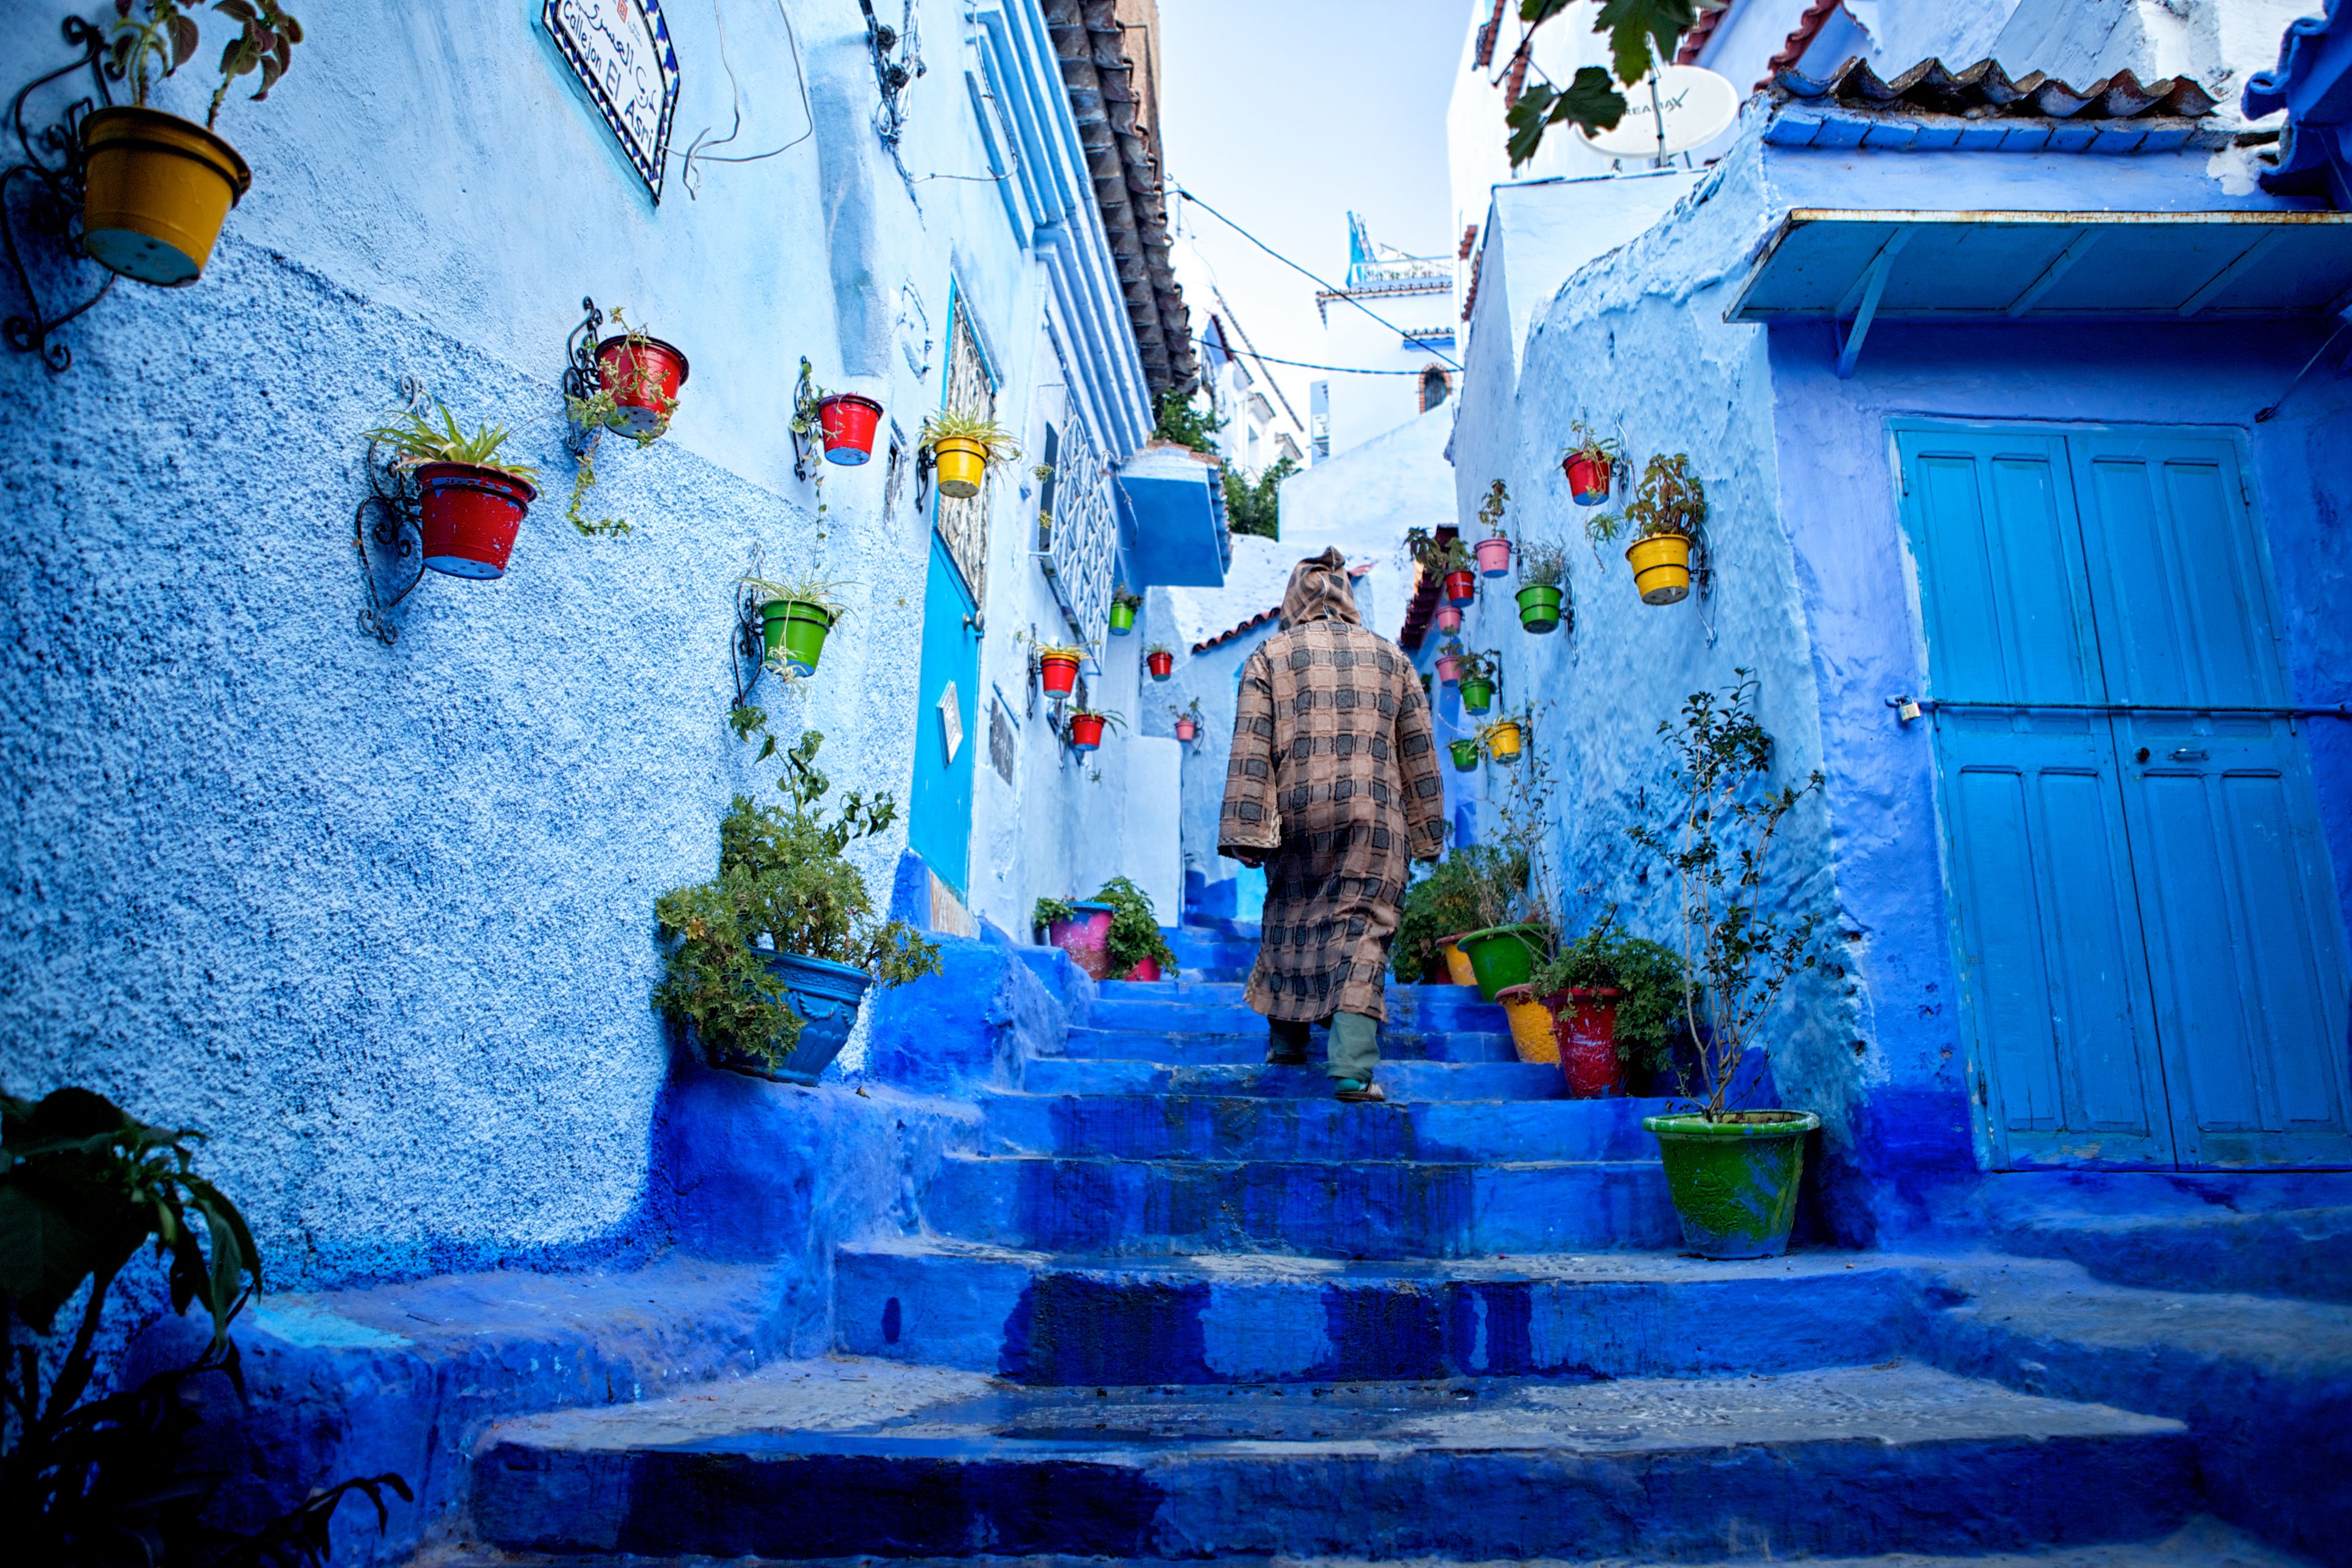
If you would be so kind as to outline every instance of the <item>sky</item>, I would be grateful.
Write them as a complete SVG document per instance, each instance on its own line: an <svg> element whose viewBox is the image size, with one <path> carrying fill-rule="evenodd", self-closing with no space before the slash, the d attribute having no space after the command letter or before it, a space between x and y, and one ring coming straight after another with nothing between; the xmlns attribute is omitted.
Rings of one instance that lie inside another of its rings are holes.
<svg viewBox="0 0 2352 1568"><path fill-rule="evenodd" d="M1336 283L1348 265L1347 212L1362 214L1375 239L1417 254L1453 254L1444 132L1446 109L1472 7L1469 0L1161 0L1161 136L1168 175L1277 250ZM1257 349L1266 355L1321 363L1328 357L1311 282L1258 250L1212 215L1188 205L1181 213L1176 258L1198 325L1213 307L1202 280L1213 279ZM1275 367L1284 391L1301 419L1307 417L1307 385L1318 373Z"/></svg>

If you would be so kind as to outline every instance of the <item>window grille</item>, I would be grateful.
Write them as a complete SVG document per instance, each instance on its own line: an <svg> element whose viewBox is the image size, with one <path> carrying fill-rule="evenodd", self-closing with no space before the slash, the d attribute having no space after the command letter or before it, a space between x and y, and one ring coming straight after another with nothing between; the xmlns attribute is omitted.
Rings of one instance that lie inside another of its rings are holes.
<svg viewBox="0 0 2352 1568"><path fill-rule="evenodd" d="M975 605L984 605L988 533L988 506L992 484L984 482L980 494L961 501L941 495L937 500L936 527L950 556L961 573ZM995 390L962 301L959 297L951 322L944 408L984 419L995 416Z"/></svg>
<svg viewBox="0 0 2352 1568"><path fill-rule="evenodd" d="M1044 563L1066 616L1081 642L1097 652L1106 635L1118 530L1109 472L1083 417L1074 408L1059 437L1053 481L1050 539Z"/></svg>

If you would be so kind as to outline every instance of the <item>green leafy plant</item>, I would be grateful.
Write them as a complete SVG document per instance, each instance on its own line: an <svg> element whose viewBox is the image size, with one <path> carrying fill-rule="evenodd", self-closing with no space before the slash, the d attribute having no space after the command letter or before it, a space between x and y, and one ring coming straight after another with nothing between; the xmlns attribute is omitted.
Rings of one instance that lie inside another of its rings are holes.
<svg viewBox="0 0 2352 1568"><path fill-rule="evenodd" d="M774 603L803 603L824 609L835 626L851 609L841 595L841 590L857 585L854 581L829 578L813 570L785 580L772 580L748 574L740 580L761 605ZM781 647L764 662L767 672L788 684L799 679ZM752 709L759 715L754 729L765 733L765 714ZM761 754L761 761L773 753L775 743L772 738ZM739 729L739 739L749 738L746 731Z"/></svg>
<svg viewBox="0 0 2352 1568"><path fill-rule="evenodd" d="M1169 654L1172 657L1174 651L1171 646L1162 642L1152 642L1146 647L1145 653L1147 658L1155 654Z"/></svg>
<svg viewBox="0 0 2352 1568"><path fill-rule="evenodd" d="M1049 929L1053 924L1073 919L1076 912L1073 903L1066 900L1040 897L1033 907L1033 925L1039 929Z"/></svg>
<svg viewBox="0 0 2352 1568"><path fill-rule="evenodd" d="M1774 742L1753 710L1759 682L1743 668L1722 692L1691 693L1676 720L1662 721L1658 729L1672 759L1671 804L1662 820L1638 824L1627 831L1633 843L1660 856L1678 877L1683 955L1686 974L1685 1021L1696 1041L1706 1099L1700 1109L1710 1122L1734 1119L1761 1075L1748 1071L1750 1048L1760 1065L1769 1054L1759 1046L1761 1026L1789 982L1820 963L1821 913L1784 913L1768 900L1766 879L1771 849L1790 812L1824 784L1816 769L1802 786L1770 787Z"/></svg>
<svg viewBox="0 0 2352 1568"><path fill-rule="evenodd" d="M1279 489L1282 481L1300 470L1297 462L1286 455L1264 469L1254 481L1230 464L1221 471L1230 532L1277 540L1279 536Z"/></svg>
<svg viewBox="0 0 2352 1568"><path fill-rule="evenodd" d="M202 8L178 0L114 0L116 21L110 26L110 73L129 83L134 106L147 106L154 79L173 75L195 52L200 41L199 25L187 12ZM238 26L239 31L224 48L219 66L221 80L212 95L205 125L213 129L230 88L238 78L259 71L260 84L251 100L263 101L291 64L293 48L304 40L302 26L274 0L217 0L212 8Z"/></svg>
<svg viewBox="0 0 2352 1568"><path fill-rule="evenodd" d="M1625 462L1625 455L1622 441L1613 436L1604 436L1580 416L1570 421L1571 438L1561 454L1562 464L1579 458L1616 468Z"/></svg>
<svg viewBox="0 0 2352 1568"><path fill-rule="evenodd" d="M889 794L851 791L833 816L823 805L832 783L814 763L824 737L811 730L784 752L785 771L775 785L787 804L769 806L738 794L721 823L719 876L711 881L675 889L656 900L656 921L665 945L665 973L652 998L656 1010L694 1026L709 1049L734 1052L772 1067L790 1056L802 1025L785 1000L783 987L754 952L761 947L861 968L886 987L939 973L939 948L901 921L877 921L865 878L845 853L850 845L887 831L897 820L897 802ZM769 735L761 758L776 753L775 737Z"/></svg>
<svg viewBox="0 0 2352 1568"><path fill-rule="evenodd" d="M385 1490L409 1501L412 1493L397 1474L358 1478L321 1490L253 1537L226 1538L197 1522L211 1488L187 1442L197 1423L182 1393L194 1379L220 1374L246 1393L231 1325L260 1284L261 1261L248 1225L234 1203L193 1168L202 1132L145 1125L98 1093L67 1087L34 1103L0 1093L0 1295L8 1326L0 1472L0 1518L7 1521L10 1550L28 1564L248 1564L259 1568L325 1563L333 1509L354 1490L370 1496L383 1523ZM214 1331L194 1362L93 1399L99 1329L116 1279L149 1245L166 1264L169 1298L175 1313L201 1303ZM26 1336L48 1336L58 1313L88 1287L69 1343L48 1357ZM44 1362L56 1367L44 1388Z"/></svg>
<svg viewBox="0 0 2352 1568"><path fill-rule="evenodd" d="M595 459L602 438L607 432L621 432L641 450L665 437L680 399L649 387L658 417L656 425L644 432L629 433L623 427L625 416L610 383L600 373L597 384L587 398L566 396L567 416L583 436L575 444L577 468L566 516L582 535L608 537L629 534L634 529L625 518L587 519L583 514L583 503L597 483ZM650 341L646 329L626 324L624 308L615 306L610 315L614 325L622 327L631 353L638 352Z"/></svg>
<svg viewBox="0 0 2352 1568"><path fill-rule="evenodd" d="M990 464L1018 460L1022 450L1003 425L994 418L951 410L941 410L929 416L921 428L918 444L919 448L934 450L942 440L956 439L974 441L983 446Z"/></svg>
<svg viewBox="0 0 2352 1568"><path fill-rule="evenodd" d="M1116 605L1139 610L1144 605L1144 596L1140 594L1129 591L1122 583L1115 585L1112 595L1112 602Z"/></svg>
<svg viewBox="0 0 2352 1568"><path fill-rule="evenodd" d="M1442 576L1454 572L1475 570L1475 559L1466 544L1459 537L1441 542L1428 529L1412 528L1407 531L1403 551L1423 573L1431 576Z"/></svg>
<svg viewBox="0 0 2352 1568"><path fill-rule="evenodd" d="M1565 88L1546 83L1527 89L1507 113L1508 155L1515 169L1534 156L1549 126L1567 121L1591 132L1612 129L1621 122L1629 104L1617 84L1633 87L1650 76L1654 61L1674 59L1680 40L1702 13L1724 9L1730 0L1603 0L1595 16L1592 31L1608 36L1612 69L1598 66L1582 66ZM1568 11L1575 0L1521 0L1520 16L1527 27L1511 64L1530 57L1541 26Z"/></svg>
<svg viewBox="0 0 2352 1568"><path fill-rule="evenodd" d="M1500 657L1496 650L1462 651L1458 656L1457 681L1462 683L1482 681L1492 684L1499 674Z"/></svg>
<svg viewBox="0 0 2352 1568"><path fill-rule="evenodd" d="M1171 441L1204 454L1214 454L1213 434L1224 427L1226 420L1215 414L1213 408L1203 409L1195 405L1189 394L1172 387L1160 393L1156 408L1155 437Z"/></svg>
<svg viewBox="0 0 2352 1568"><path fill-rule="evenodd" d="M1632 543L1666 534L1697 538L1707 513L1703 485L1689 470L1687 454L1654 455L1647 461L1633 497L1620 512L1597 513L1587 521L1587 532L1595 548L1630 534Z"/></svg>
<svg viewBox="0 0 2352 1568"><path fill-rule="evenodd" d="M1203 722L1204 719L1200 698L1195 697L1186 706L1181 707L1171 705L1170 711L1172 717L1178 720L1189 718L1197 723Z"/></svg>
<svg viewBox="0 0 2352 1568"><path fill-rule="evenodd" d="M1107 944L1112 976L1123 976L1146 958L1157 960L1164 977L1173 979L1178 972L1175 958L1166 941L1149 895L1123 875L1110 879L1094 894L1094 901L1109 904L1114 911Z"/></svg>
<svg viewBox="0 0 2352 1568"><path fill-rule="evenodd" d="M449 409L436 400L435 406L440 416L439 425L411 409L392 416L390 423L362 432L365 437L393 449L395 467L412 468L430 463L451 463L487 468L536 487L539 470L528 465L497 460L496 455L510 434L503 426L484 424L470 435L464 432Z"/></svg>
<svg viewBox="0 0 2352 1568"><path fill-rule="evenodd" d="M1522 542L1519 547L1517 565L1520 578L1525 586L1561 586L1567 575L1568 555L1564 546L1549 542Z"/></svg>
<svg viewBox="0 0 2352 1568"><path fill-rule="evenodd" d="M1407 984L1443 972L1442 942L1449 937L1506 922L1496 911L1512 907L1525 898L1529 868L1525 855L1493 846L1478 846L1454 849L1408 885L1392 948L1392 967L1399 981Z"/></svg>
<svg viewBox="0 0 2352 1568"><path fill-rule="evenodd" d="M1086 655L1086 648L1081 645L1041 642L1036 647L1037 657L1042 660L1048 658L1065 658L1082 662Z"/></svg>
<svg viewBox="0 0 2352 1568"><path fill-rule="evenodd" d="M1626 934L1617 926L1618 907L1611 903L1581 935L1565 944L1534 978L1539 994L1548 995L1574 989L1615 988L1620 994L1615 1002L1615 1047L1620 1061L1658 1076L1674 1070L1674 1047L1688 1035L1685 999L1687 978L1680 955L1660 942Z"/></svg>
<svg viewBox="0 0 2352 1568"><path fill-rule="evenodd" d="M1503 521L1509 498L1506 481L1497 479L1492 481L1489 491L1481 504L1478 515L1480 521L1486 528L1489 537L1504 537L1506 532Z"/></svg>
<svg viewBox="0 0 2352 1568"><path fill-rule="evenodd" d="M1103 721L1107 730L1115 731L1125 728L1126 724L1122 715L1114 710L1088 709L1073 704L1066 711L1065 718L1066 725L1080 719L1097 719Z"/></svg>

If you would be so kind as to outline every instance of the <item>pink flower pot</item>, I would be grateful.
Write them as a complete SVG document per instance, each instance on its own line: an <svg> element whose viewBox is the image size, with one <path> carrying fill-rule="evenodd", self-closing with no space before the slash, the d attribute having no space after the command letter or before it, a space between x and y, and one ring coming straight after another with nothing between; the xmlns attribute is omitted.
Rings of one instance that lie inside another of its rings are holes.
<svg viewBox="0 0 2352 1568"><path fill-rule="evenodd" d="M1454 684L1458 681L1459 661L1455 656L1448 654L1440 656L1435 662L1435 669L1440 681L1446 684Z"/></svg>
<svg viewBox="0 0 2352 1568"><path fill-rule="evenodd" d="M1141 983L1158 982L1161 977L1161 973L1156 958L1148 957L1136 963L1123 978L1128 982Z"/></svg>
<svg viewBox="0 0 2352 1568"><path fill-rule="evenodd" d="M1067 953L1080 969L1097 981L1108 978L1109 968L1108 940L1115 911L1108 905L1087 902L1076 903L1071 919L1054 921L1049 930L1049 942Z"/></svg>
<svg viewBox="0 0 2352 1568"><path fill-rule="evenodd" d="M1173 726L1174 737L1182 742L1190 742L1195 739L1197 732L1197 722L1190 719L1177 720Z"/></svg>
<svg viewBox="0 0 2352 1568"><path fill-rule="evenodd" d="M1449 606L1438 611L1435 619L1437 628L1441 634L1452 634L1459 631L1463 623L1463 615L1459 609Z"/></svg>
<svg viewBox="0 0 2352 1568"><path fill-rule="evenodd" d="M1510 567L1513 542L1507 537L1496 536L1480 541L1474 549L1479 571L1489 578L1499 577L1507 574Z"/></svg>

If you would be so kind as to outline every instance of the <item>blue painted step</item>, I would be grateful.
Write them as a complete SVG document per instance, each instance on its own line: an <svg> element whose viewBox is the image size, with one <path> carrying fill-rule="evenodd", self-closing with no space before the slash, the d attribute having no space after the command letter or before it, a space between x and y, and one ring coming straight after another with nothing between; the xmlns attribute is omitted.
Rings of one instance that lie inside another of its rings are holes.
<svg viewBox="0 0 2352 1568"><path fill-rule="evenodd" d="M1343 1258L1432 1258L1669 1246L1681 1238L1661 1167L1654 1162L1555 1162L1503 1165L1458 1162L1167 1162L955 1154L943 1160L921 1205L936 1233L1012 1247L1097 1255L1267 1251Z"/></svg>
<svg viewBox="0 0 2352 1568"><path fill-rule="evenodd" d="M1089 1022L1099 1027L1134 1027L1156 1030L1186 1029L1195 1031L1265 1028L1265 1019L1245 1005L1244 984L1190 980L1154 983L1107 982L1100 986ZM1508 1022L1500 1006L1483 1002L1475 988L1448 986L1390 986L1383 995L1387 1026L1410 1029L1463 1029L1493 1032L1507 1031ZM1194 1021L1233 1015L1239 1022Z"/></svg>
<svg viewBox="0 0 2352 1568"><path fill-rule="evenodd" d="M511 1550L784 1558L1056 1553L1114 1558L1273 1554L1719 1557L1728 1542L1769 1542L1775 1557L2024 1546L2155 1537L2179 1523L2196 1491L2194 1456L2178 1422L2023 1394L1909 1364L1759 1378L1569 1383L1496 1380L1283 1387L1021 1389L963 1372L842 1361L786 1364L688 1398L524 1418L493 1429L474 1463L475 1525L484 1540Z"/></svg>
<svg viewBox="0 0 2352 1568"><path fill-rule="evenodd" d="M1148 1059L1076 1060L1032 1057L1022 1064L1022 1089L1038 1094L1149 1095L1177 1093L1284 1098L1328 1098L1333 1088L1319 1064L1304 1068L1236 1065L1172 1066ZM1383 1062L1376 1078L1391 1104L1429 1100L1495 1100L1564 1098L1567 1083L1556 1065L1510 1062ZM1375 1115L1381 1106L1357 1108Z"/></svg>
<svg viewBox="0 0 2352 1568"><path fill-rule="evenodd" d="M1269 1048L1269 1037L1262 1023L1255 1032L1185 1033L1081 1026L1069 1029L1062 1052L1064 1059L1145 1060L1171 1065L1263 1065ZM1459 1062L1515 1062L1518 1059L1509 1036L1500 1032L1382 1030L1380 1047L1385 1060L1435 1060ZM1328 1049L1323 1036L1315 1034L1308 1048L1309 1060L1319 1067Z"/></svg>
<svg viewBox="0 0 2352 1568"><path fill-rule="evenodd" d="M1051 1153L1160 1160L1192 1158L1217 1161L1444 1161L1497 1163L1540 1161L1639 1161L1657 1158L1656 1142L1641 1125L1642 1116L1664 1112L1672 1102L1661 1100L1435 1101L1369 1108L1326 1098L1295 1099L1203 1095L1112 1096L995 1093L983 1097L984 1146L992 1155Z"/></svg>
<svg viewBox="0 0 2352 1568"><path fill-rule="evenodd" d="M1916 1297L1930 1275L1919 1261L1815 1252L1765 1263L1722 1264L1654 1254L1545 1256L1433 1264L1368 1264L1289 1258L1154 1258L1086 1266L1041 1254L944 1242L910 1240L844 1248L836 1259L835 1346L846 1353L992 1373L1042 1385L1121 1383L1234 1384L1530 1374L1607 1378L1713 1375L1874 1363L1902 1353Z"/></svg>

